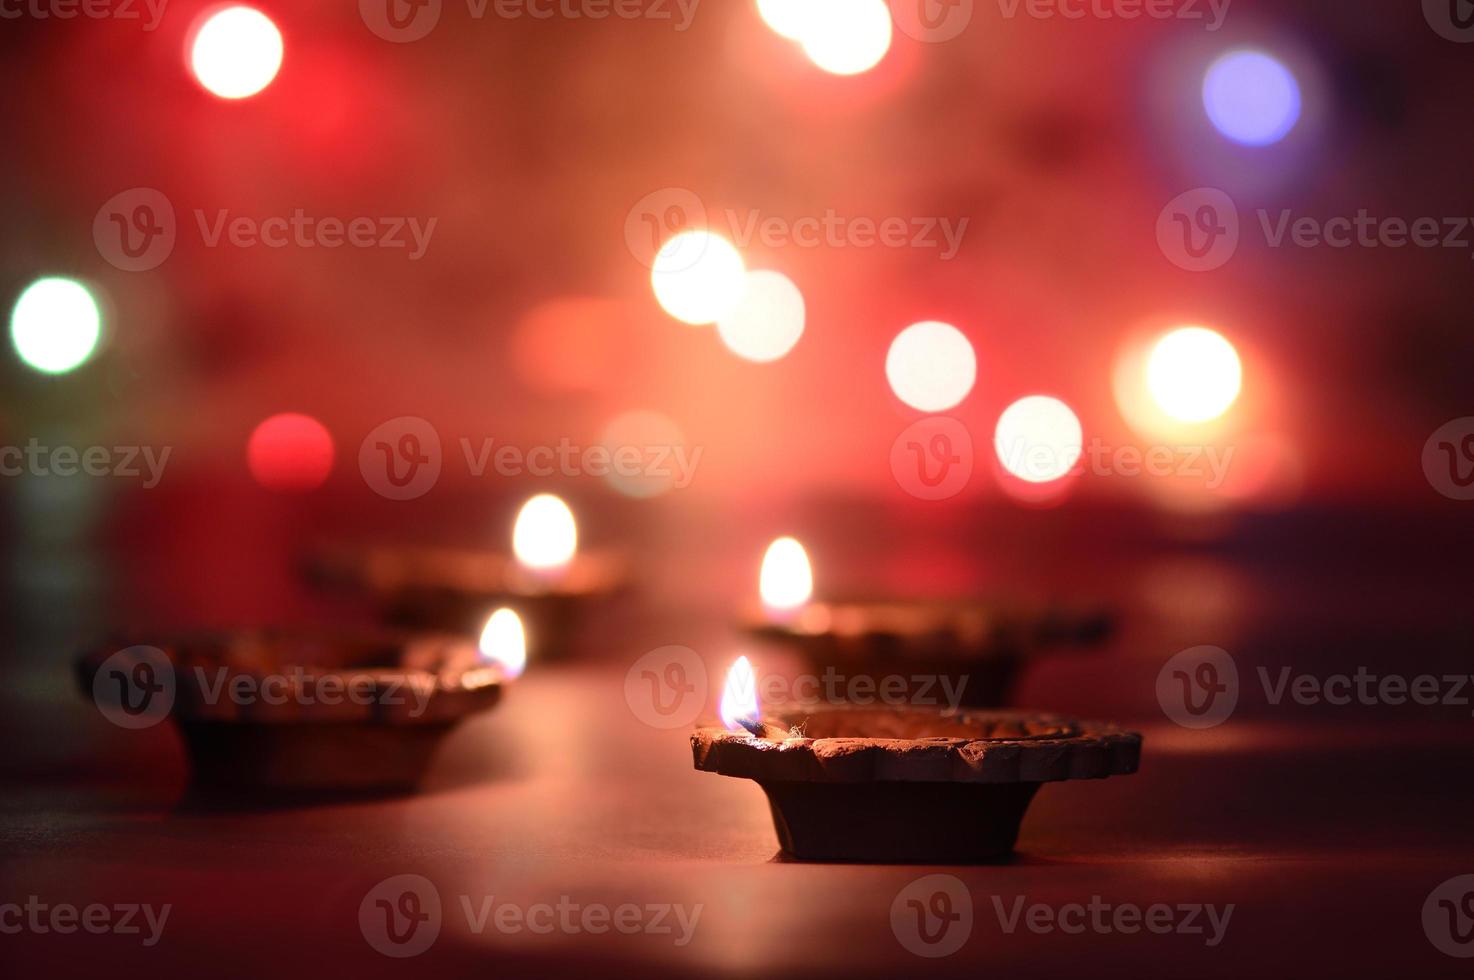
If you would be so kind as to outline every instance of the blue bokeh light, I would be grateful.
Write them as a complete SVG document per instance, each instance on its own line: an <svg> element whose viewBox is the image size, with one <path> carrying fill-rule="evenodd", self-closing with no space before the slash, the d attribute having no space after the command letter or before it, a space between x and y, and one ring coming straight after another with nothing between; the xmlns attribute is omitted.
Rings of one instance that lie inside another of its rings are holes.
<svg viewBox="0 0 1474 980"><path fill-rule="evenodd" d="M1215 128L1227 138L1244 145L1264 146L1279 142L1294 128L1301 114L1301 91L1294 75L1280 62L1268 54L1254 50L1237 50L1221 56L1207 70L1203 85L1203 100L1206 111Z"/></svg>

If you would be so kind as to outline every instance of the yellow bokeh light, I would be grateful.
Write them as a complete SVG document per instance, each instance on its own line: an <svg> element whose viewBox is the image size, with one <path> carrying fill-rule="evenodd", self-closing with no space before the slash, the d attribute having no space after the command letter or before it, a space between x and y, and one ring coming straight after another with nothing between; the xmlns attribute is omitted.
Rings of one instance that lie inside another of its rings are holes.
<svg viewBox="0 0 1474 980"><path fill-rule="evenodd" d="M651 281L657 301L668 314L683 322L696 325L713 323L730 313L741 301L746 288L746 270L741 256L733 245L717 234L706 230L692 230L675 235L661 247L653 262Z"/></svg>
<svg viewBox="0 0 1474 980"><path fill-rule="evenodd" d="M517 678L524 672L527 661L526 639L522 620L513 609L503 607L496 610L488 619L480 636L479 649L483 657L500 665L508 677Z"/></svg>
<svg viewBox="0 0 1474 980"><path fill-rule="evenodd" d="M801 33L800 40L805 52L815 65L827 72L840 75L853 75L869 70L879 63L891 46L893 28L889 5L883 0L807 0L804 13L796 27Z"/></svg>
<svg viewBox="0 0 1474 980"><path fill-rule="evenodd" d="M1053 397L1037 395L1020 399L1008 407L999 418L995 432L995 447L1000 463L1007 472L1029 483L1049 483L1070 474L1083 452L1083 431L1078 417L1068 405Z"/></svg>
<svg viewBox="0 0 1474 980"><path fill-rule="evenodd" d="M1242 368L1238 353L1229 341L1216 331L1201 326L1189 326L1174 330L1157 341L1147 358L1146 383L1152 399L1161 410L1176 421L1191 423L1205 422L1222 416L1239 396L1242 380Z"/></svg>
<svg viewBox="0 0 1474 980"><path fill-rule="evenodd" d="M789 278L775 271L759 270L748 274L745 295L733 310L718 321L717 330L725 346L740 357L755 362L769 362L782 358L795 346L804 331L805 305L801 292Z"/></svg>
<svg viewBox="0 0 1474 980"><path fill-rule="evenodd" d="M791 40L801 40L813 0L757 0L757 9L764 22L776 33Z"/></svg>
<svg viewBox="0 0 1474 980"><path fill-rule="evenodd" d="M539 570L558 569L572 560L577 548L577 527L572 511L564 501L552 494L541 494L530 499L523 505L516 519L513 532L513 549L517 558L524 566Z"/></svg>
<svg viewBox="0 0 1474 980"><path fill-rule="evenodd" d="M792 537L782 537L772 542L764 555L760 572L759 591L763 603L769 610L782 611L797 609L809 601L813 592L813 578L811 565L802 544Z"/></svg>

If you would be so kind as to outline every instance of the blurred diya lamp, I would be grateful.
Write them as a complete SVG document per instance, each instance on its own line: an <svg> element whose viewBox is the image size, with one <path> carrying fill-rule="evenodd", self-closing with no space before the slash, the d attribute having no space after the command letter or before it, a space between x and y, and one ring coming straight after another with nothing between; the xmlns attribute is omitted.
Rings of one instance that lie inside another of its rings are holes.
<svg viewBox="0 0 1474 980"><path fill-rule="evenodd" d="M568 505L553 495L531 497L520 511L513 529L513 555L473 548L392 546L324 549L308 560L307 574L316 582L346 586L372 595L383 619L393 626L478 635L490 609L503 603L514 606L526 622L528 639L537 660L561 660L573 648L577 630L589 605L621 589L627 583L627 565L620 553L578 551L576 524Z"/></svg>
<svg viewBox="0 0 1474 980"><path fill-rule="evenodd" d="M757 781L768 798L781 851L793 858L812 861L949 864L997 861L1013 852L1024 814L1038 789L1046 783L1135 773L1139 765L1141 735L1114 727L1039 713L848 706L778 709L759 717L751 668L742 657L730 672L722 703L724 728L699 728L691 737L695 769Z"/></svg>
<svg viewBox="0 0 1474 980"><path fill-rule="evenodd" d="M980 600L871 600L811 601L813 586L812 568L801 545L790 537L774 541L765 556L760 576L761 607L750 607L741 614L741 626L749 635L796 650L816 673L829 669L850 675L922 674L963 679L961 704L974 707L994 707L1007 704L1018 675L1028 660L1068 648L1084 648L1102 644L1114 630L1114 617L1105 609L1052 604Z"/></svg>
<svg viewBox="0 0 1474 980"><path fill-rule="evenodd" d="M526 661L519 634L500 619L495 630L488 624L491 653L461 637L296 630L241 631L183 636L153 646L111 647L86 654L77 665L80 685L108 718L126 729L148 727L170 717L182 736L190 764L192 788L211 794L279 798L320 795L407 792L417 788L442 740L466 718L492 708Z"/></svg>

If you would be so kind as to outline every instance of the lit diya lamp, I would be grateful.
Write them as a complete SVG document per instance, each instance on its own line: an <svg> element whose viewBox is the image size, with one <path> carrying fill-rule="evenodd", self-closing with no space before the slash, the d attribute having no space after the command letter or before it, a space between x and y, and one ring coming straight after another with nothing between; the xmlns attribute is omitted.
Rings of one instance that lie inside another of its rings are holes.
<svg viewBox="0 0 1474 980"><path fill-rule="evenodd" d="M1105 610L1051 604L978 600L814 600L814 575L806 551L798 541L787 536L774 541L764 554L759 577L760 609L751 607L742 615L742 627L751 635L798 651L816 673L831 669L851 676L905 674L955 678L964 706L991 707L1007 704L1020 669L1031 658L1070 647L1083 648L1101 644L1113 632L1113 617Z"/></svg>
<svg viewBox="0 0 1474 980"><path fill-rule="evenodd" d="M475 548L386 546L323 549L308 562L308 575L317 582L347 585L373 595L386 621L395 626L477 635L489 610L503 603L515 606L527 622L528 639L538 660L560 659L572 648L576 630L588 605L619 590L627 580L624 558L612 552L587 552L579 550L577 524L569 506L557 496L542 493L523 503L512 528L512 556L499 551Z"/></svg>
<svg viewBox="0 0 1474 980"><path fill-rule="evenodd" d="M78 663L79 682L104 715L123 728L144 728L171 719L184 739L194 789L214 794L249 794L254 799L354 793L410 792L420 783L441 740L467 718L492 708L527 662L520 624L511 610L499 610L488 623L481 646L462 637L292 630L239 631L183 636L151 646L109 647L86 654Z"/></svg>
<svg viewBox="0 0 1474 980"><path fill-rule="evenodd" d="M841 705L776 710L761 715L751 666L741 657L729 673L721 704L723 727L699 728L691 737L695 769L755 780L767 795L782 852L801 860L877 863L970 863L996 860L1012 853L1028 804L1043 783L1134 774L1139 764L1141 735L1114 727L1037 713L912 708L865 708Z"/></svg>

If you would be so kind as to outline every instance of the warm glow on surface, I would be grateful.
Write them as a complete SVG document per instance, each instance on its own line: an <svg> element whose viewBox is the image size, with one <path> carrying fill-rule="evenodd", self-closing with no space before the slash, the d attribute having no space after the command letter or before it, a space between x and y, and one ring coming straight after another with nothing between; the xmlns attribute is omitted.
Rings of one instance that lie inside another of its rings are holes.
<svg viewBox="0 0 1474 980"><path fill-rule="evenodd" d="M720 703L720 715L723 723L730 731L745 730L742 720L755 724L759 718L756 677L753 669L746 656L740 656L733 664L727 675Z"/></svg>
<svg viewBox="0 0 1474 980"><path fill-rule="evenodd" d="M1047 396L1029 396L1013 403L1001 415L995 431L995 447L1000 463L1007 472L1029 483L1045 483L1060 479L1069 473L1078 461L1083 451L1083 433L1079 419L1070 407L1058 399Z"/></svg>
<svg viewBox="0 0 1474 980"><path fill-rule="evenodd" d="M718 332L725 346L740 357L755 362L769 362L783 358L796 344L804 331L805 311L804 300L798 288L787 276L775 271L760 270L748 273L745 294L733 310L718 321Z"/></svg>
<svg viewBox="0 0 1474 980"><path fill-rule="evenodd" d="M523 624L517 613L511 609L503 607L498 609L488 618L479 640L479 649L483 657L500 665L509 678L519 677L525 669L527 660L526 641Z"/></svg>
<svg viewBox="0 0 1474 980"><path fill-rule="evenodd" d="M776 33L791 40L801 40L812 0L757 0L757 9L764 22Z"/></svg>
<svg viewBox="0 0 1474 980"><path fill-rule="evenodd" d="M1226 137L1238 143L1250 146L1265 146L1282 140L1294 127L1301 114L1301 92L1295 77L1281 62L1264 52L1252 50L1237 50L1220 57L1207 70L1203 85L1204 108L1215 128Z"/></svg>
<svg viewBox="0 0 1474 980"><path fill-rule="evenodd" d="M541 494L528 500L519 512L514 525L513 538L513 550L518 560L525 566L539 570L555 569L568 563L574 556L577 546L577 527L572 511L564 501L555 495Z"/></svg>
<svg viewBox="0 0 1474 980"><path fill-rule="evenodd" d="M772 542L765 553L760 570L759 592L763 603L770 610L794 610L808 602L813 592L812 568L805 550L797 540L791 537L782 537Z"/></svg>
<svg viewBox="0 0 1474 980"><path fill-rule="evenodd" d="M888 352L885 367L887 378L894 393L909 406L928 412L944 411L957 405L969 394L976 380L976 356L970 342L957 328L945 323L930 321L907 326L893 341Z"/></svg>
<svg viewBox="0 0 1474 980"><path fill-rule="evenodd" d="M77 368L93 354L101 335L101 314L97 302L85 286L71 279L51 277L38 280L26 288L18 298L11 314L10 327L12 343L20 359L33 369L46 374L62 374Z"/></svg>
<svg viewBox="0 0 1474 980"><path fill-rule="evenodd" d="M741 301L746 288L746 271L741 255L728 241L717 234L704 230L692 230L674 236L661 247L653 262L651 280L655 295L662 308L674 318L693 325L712 323L729 314Z"/></svg>
<svg viewBox="0 0 1474 980"><path fill-rule="evenodd" d="M262 91L275 77L283 60L283 41L279 30L266 15L250 7L231 6L209 14L195 31L190 52L190 64L197 79L207 90L223 99L238 99L248 97Z"/></svg>
<svg viewBox="0 0 1474 980"><path fill-rule="evenodd" d="M1242 378L1241 362L1233 345L1219 333L1208 328L1192 326L1174 330L1159 340L1149 354L1146 370L1147 387L1157 406L1175 421L1194 423L1215 419L1227 411L1239 395Z"/></svg>
<svg viewBox="0 0 1474 980"><path fill-rule="evenodd" d="M840 75L852 75L866 71L878 64L890 48L893 30L890 8L884 0L808 0L806 13L797 27L801 32L800 39L805 52L815 65L827 72Z"/></svg>

